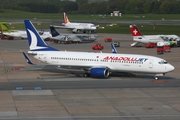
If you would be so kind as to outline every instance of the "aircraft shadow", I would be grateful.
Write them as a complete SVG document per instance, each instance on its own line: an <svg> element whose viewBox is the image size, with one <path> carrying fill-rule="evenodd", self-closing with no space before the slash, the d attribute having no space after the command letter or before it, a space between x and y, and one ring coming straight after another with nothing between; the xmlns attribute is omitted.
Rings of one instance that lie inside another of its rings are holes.
<svg viewBox="0 0 180 120"><path fill-rule="evenodd" d="M55 66L50 66L48 65L41 69L36 69L36 71L41 71L53 73L57 73L58 74L53 74L49 75L48 73L48 76L54 77L63 76L61 75L70 76L72 77L73 74L76 77L84 77L83 74L86 73L82 70L66 69L58 68ZM152 74L139 74L135 73L123 72L114 72L107 78L99 78L102 79L109 79L114 77L118 78L117 77L121 79L123 78L136 79L148 79L146 80L152 79L150 80L154 79L154 75ZM158 78L168 80L173 79L174 79L174 78L166 76L161 76ZM34 68L33 72L35 70Z"/></svg>

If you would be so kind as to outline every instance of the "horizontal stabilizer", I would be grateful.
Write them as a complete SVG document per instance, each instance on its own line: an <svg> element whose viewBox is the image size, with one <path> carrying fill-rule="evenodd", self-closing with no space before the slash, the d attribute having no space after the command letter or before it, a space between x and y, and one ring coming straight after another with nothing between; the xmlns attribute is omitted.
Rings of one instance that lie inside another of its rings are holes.
<svg viewBox="0 0 180 120"><path fill-rule="evenodd" d="M138 45L139 43L140 42L135 42L131 44L131 47L134 47Z"/></svg>
<svg viewBox="0 0 180 120"><path fill-rule="evenodd" d="M23 51L23 54L28 64L33 65L33 63L31 61Z"/></svg>

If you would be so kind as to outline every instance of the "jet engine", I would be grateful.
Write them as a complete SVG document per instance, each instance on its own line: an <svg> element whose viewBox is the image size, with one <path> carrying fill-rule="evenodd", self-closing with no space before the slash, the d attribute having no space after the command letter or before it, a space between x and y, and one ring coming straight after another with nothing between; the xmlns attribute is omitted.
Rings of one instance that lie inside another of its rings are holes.
<svg viewBox="0 0 180 120"><path fill-rule="evenodd" d="M90 72L91 77L108 77L110 72L109 73L109 69L107 68L92 68L91 67Z"/></svg>
<svg viewBox="0 0 180 120"><path fill-rule="evenodd" d="M76 29L76 28L72 30L72 33L79 33L79 29Z"/></svg>

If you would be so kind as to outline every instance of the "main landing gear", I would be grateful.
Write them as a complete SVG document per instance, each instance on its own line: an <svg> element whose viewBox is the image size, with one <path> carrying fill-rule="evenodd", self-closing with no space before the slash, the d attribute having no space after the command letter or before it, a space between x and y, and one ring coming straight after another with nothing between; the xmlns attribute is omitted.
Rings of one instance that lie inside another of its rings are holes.
<svg viewBox="0 0 180 120"><path fill-rule="evenodd" d="M90 74L88 73L84 73L83 75L86 79L86 77L90 77Z"/></svg>

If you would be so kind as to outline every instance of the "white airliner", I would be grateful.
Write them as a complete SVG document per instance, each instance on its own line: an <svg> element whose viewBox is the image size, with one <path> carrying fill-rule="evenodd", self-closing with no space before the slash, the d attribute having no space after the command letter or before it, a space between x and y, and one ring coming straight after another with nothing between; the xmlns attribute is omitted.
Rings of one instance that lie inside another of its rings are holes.
<svg viewBox="0 0 180 120"><path fill-rule="evenodd" d="M85 77L91 76L92 77L107 77L113 72L127 72L144 73L148 73L155 74L155 79L158 79L158 76L161 76L165 74L174 70L174 67L165 60L158 57L150 56L146 55L132 54L124 54L102 53L81 52L61 51L60 51L47 45L41 38L31 22L32 21L26 20L24 21L28 37L29 49L28 54L39 60L48 64L55 65L62 67L78 69L81 69L85 71L84 76ZM28 60L26 55L26 59L28 63L32 64L33 63Z"/></svg>
<svg viewBox="0 0 180 120"><path fill-rule="evenodd" d="M69 21L68 17L67 17L65 12L63 12L64 23L61 24L64 26L55 26L53 27L61 28L72 29L73 34L74 33L77 33L81 30L86 31L84 32L88 31L90 33L95 31L97 27L98 26L93 25L95 24L89 23L77 23L73 22L73 23Z"/></svg>
<svg viewBox="0 0 180 120"><path fill-rule="evenodd" d="M6 23L0 23L0 26L2 30L2 34L8 36L15 37L23 39L27 39L27 34L25 30L24 31L22 30L10 30L7 25ZM42 39L46 39L50 37L51 37L51 36L50 32L39 31L39 33Z"/></svg>
<svg viewBox="0 0 180 120"><path fill-rule="evenodd" d="M176 35L145 35L141 34L141 33L137 26L133 25L130 25L130 30L132 34L133 38L133 39L135 42L136 43L132 43L131 46L135 46L139 44L140 43L145 43L143 44L151 43L155 43L160 42L167 41L171 42L169 41L180 41L180 38ZM178 45L179 47L179 44Z"/></svg>
<svg viewBox="0 0 180 120"><path fill-rule="evenodd" d="M51 39L59 41L56 43L60 43L71 42L69 43L78 42L88 42L86 41L91 42L93 42L97 39L95 35L89 34L59 34L54 27L55 26L50 26L50 32L52 36L51 38L50 36Z"/></svg>
<svg viewBox="0 0 180 120"><path fill-rule="evenodd" d="M156 43L162 41L164 41L162 38L163 35L142 35L140 31L137 26L133 25L130 25L130 30L132 34L133 38L133 39L135 42L136 43L132 43L131 46L135 46L139 44L140 43L146 43L144 44L151 43Z"/></svg>

